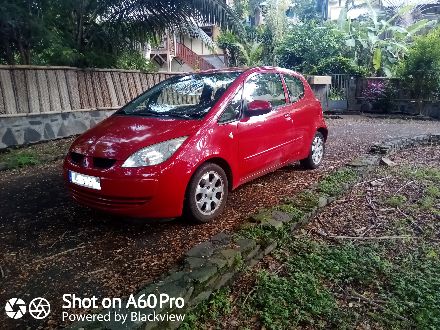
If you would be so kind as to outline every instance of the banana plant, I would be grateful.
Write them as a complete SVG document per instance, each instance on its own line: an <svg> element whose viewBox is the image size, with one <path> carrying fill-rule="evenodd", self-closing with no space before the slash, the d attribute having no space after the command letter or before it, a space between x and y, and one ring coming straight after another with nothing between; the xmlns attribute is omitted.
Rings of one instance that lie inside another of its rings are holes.
<svg viewBox="0 0 440 330"><path fill-rule="evenodd" d="M357 22L353 22L347 15L348 11L347 8L341 11L339 19L339 26L346 34L346 45L354 50L355 54L355 59L368 66L374 75L383 74L387 76L393 76L395 64L403 59L408 50L408 46L412 41L415 35L436 22L425 19L420 20L412 24L406 25L403 24L401 18L411 13L414 9L414 5L405 6L401 7L392 17L385 19L382 14L373 8L369 0L366 0L365 4L367 11L366 17L360 18Z"/></svg>
<svg viewBox="0 0 440 330"><path fill-rule="evenodd" d="M258 42L252 42L250 43L243 43L245 44L238 43L237 45L240 49L242 64L249 67L261 65L262 59L263 47L262 43Z"/></svg>

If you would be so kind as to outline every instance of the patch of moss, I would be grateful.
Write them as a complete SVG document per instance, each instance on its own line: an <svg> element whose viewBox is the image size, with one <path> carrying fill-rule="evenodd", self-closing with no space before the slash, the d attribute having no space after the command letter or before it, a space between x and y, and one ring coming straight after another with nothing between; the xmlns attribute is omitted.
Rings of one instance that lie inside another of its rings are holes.
<svg viewBox="0 0 440 330"><path fill-rule="evenodd" d="M344 191L346 186L356 181L359 174L354 170L350 168L344 168L334 172L330 174L320 181L318 186L318 190L326 195L331 196L338 196Z"/></svg>

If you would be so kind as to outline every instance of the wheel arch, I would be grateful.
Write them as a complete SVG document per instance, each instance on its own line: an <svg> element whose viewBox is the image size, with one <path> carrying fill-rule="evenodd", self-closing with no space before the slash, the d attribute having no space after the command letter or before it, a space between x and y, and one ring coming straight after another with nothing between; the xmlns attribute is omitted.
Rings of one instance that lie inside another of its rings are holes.
<svg viewBox="0 0 440 330"><path fill-rule="evenodd" d="M221 167L225 172L228 182L228 190L232 192L233 184L233 175L231 167L227 161L223 158L219 157L215 157L207 159L196 168L198 168L204 164L209 163L213 163Z"/></svg>
<svg viewBox="0 0 440 330"><path fill-rule="evenodd" d="M319 127L317 130L317 132L319 132L324 136L324 140L325 142L327 141L328 133L328 129L325 127Z"/></svg>

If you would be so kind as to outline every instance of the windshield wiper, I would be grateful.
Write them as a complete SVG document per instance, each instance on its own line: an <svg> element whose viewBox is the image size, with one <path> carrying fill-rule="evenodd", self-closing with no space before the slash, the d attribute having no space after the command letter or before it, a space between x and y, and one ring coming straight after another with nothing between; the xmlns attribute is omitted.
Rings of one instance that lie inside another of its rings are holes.
<svg viewBox="0 0 440 330"><path fill-rule="evenodd" d="M168 112L167 115L174 117L182 118L186 119L190 119L193 118L190 114L177 112Z"/></svg>

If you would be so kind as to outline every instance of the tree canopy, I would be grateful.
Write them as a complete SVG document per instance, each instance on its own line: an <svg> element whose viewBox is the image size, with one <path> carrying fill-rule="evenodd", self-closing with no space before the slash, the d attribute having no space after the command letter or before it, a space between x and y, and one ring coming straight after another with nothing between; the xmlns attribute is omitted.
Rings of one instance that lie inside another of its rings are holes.
<svg viewBox="0 0 440 330"><path fill-rule="evenodd" d="M175 30L201 23L211 23L226 27L237 32L241 30L241 24L232 10L222 0L64 0L0 0L0 62L8 64L53 64L87 66L113 66L121 55L131 53L144 42L157 39L166 29Z"/></svg>

